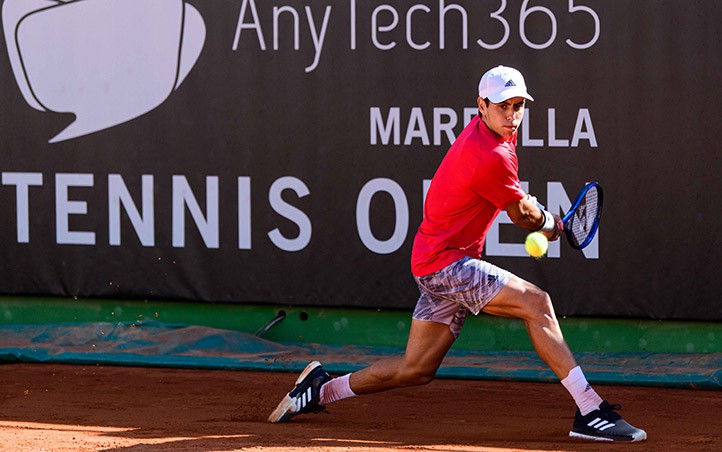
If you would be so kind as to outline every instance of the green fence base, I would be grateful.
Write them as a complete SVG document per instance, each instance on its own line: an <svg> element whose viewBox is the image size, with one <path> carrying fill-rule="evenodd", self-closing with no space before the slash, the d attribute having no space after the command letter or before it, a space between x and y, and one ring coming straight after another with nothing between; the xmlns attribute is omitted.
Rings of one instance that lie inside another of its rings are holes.
<svg viewBox="0 0 722 452"><path fill-rule="evenodd" d="M0 325L27 324L106 322L138 322L150 320L171 324L194 325L252 333L274 342L391 347L403 348L410 324L411 311L305 307L286 307L261 304L198 303L194 302L34 297L2 296L0 300ZM632 353L722 353L722 322L664 321L636 319L584 318L561 318L560 323L568 343L575 352ZM469 319L454 347L458 350L501 351L533 351L522 321L489 316L483 314Z"/></svg>
<svg viewBox="0 0 722 452"><path fill-rule="evenodd" d="M131 322L104 322L0 325L0 364L27 363L161 367L299 372L311 360L321 361L328 372L339 375L359 370L383 358L403 354L402 348L352 345L331 345L304 343L282 343L266 340L253 334L201 326L170 325L152 321ZM722 389L722 353L624 353L580 352L575 355L590 382L602 384L657 386L687 388ZM558 382L557 377L535 353L530 351L498 351L450 350L435 375L440 378L550 382Z"/></svg>

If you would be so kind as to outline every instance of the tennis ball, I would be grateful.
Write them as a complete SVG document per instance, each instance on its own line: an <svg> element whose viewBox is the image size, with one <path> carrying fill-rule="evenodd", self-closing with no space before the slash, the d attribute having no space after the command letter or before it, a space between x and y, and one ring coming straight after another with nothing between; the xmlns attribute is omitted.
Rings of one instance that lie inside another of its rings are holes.
<svg viewBox="0 0 722 452"><path fill-rule="evenodd" d="M548 240L545 235L539 232L532 232L526 237L525 244L525 248L529 255L536 258L540 258L547 252L548 248Z"/></svg>

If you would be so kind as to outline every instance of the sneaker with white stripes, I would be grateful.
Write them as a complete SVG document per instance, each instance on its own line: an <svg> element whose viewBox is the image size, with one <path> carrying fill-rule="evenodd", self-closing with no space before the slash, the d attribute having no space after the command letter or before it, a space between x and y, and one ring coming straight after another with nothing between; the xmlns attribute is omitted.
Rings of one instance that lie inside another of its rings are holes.
<svg viewBox="0 0 722 452"><path fill-rule="evenodd" d="M319 404L321 386L332 378L323 369L321 364L317 361L313 361L307 365L298 378L293 389L287 394L268 418L268 422L275 423L288 421L299 414L308 413L316 413L325 411L325 406Z"/></svg>
<svg viewBox="0 0 722 452"><path fill-rule="evenodd" d="M610 404L604 400L599 409L584 416L577 410L572 429L569 433L569 437L574 437L598 441L635 442L646 440L647 436L645 431L634 427L625 421L615 410L620 410L622 405L614 404Z"/></svg>

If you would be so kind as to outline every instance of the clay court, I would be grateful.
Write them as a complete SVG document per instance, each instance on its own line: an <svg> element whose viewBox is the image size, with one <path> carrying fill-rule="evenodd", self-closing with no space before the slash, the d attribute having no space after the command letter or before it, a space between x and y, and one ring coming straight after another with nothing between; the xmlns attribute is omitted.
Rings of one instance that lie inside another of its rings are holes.
<svg viewBox="0 0 722 452"><path fill-rule="evenodd" d="M38 364L5 364L0 367L0 451L134 451L139 450L210 451L257 450L370 451L423 450L446 451L605 451L614 450L719 451L722 447L722 398L719 391L646 387L596 386L598 391L610 401L623 404L623 416L648 431L648 442L628 445L581 442L567 437L573 414L573 404L560 384L438 379L427 386L350 399L330 407L331 414L300 416L288 424L266 424L266 416L297 378L293 373Z"/></svg>

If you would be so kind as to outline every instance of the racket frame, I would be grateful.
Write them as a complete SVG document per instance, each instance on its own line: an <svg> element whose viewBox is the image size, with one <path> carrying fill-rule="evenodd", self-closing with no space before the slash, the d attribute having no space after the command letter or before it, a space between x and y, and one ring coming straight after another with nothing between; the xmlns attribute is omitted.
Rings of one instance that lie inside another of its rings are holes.
<svg viewBox="0 0 722 452"><path fill-rule="evenodd" d="M562 219L565 234L570 245L574 248L580 250L584 249L594 238L597 232L599 226L603 204L603 191L601 185L596 182L586 183L573 200L571 208L567 212ZM591 230L584 241L578 245L575 245L572 236L572 232L566 227L568 221L577 210L588 191L596 187L598 194L598 208Z"/></svg>

